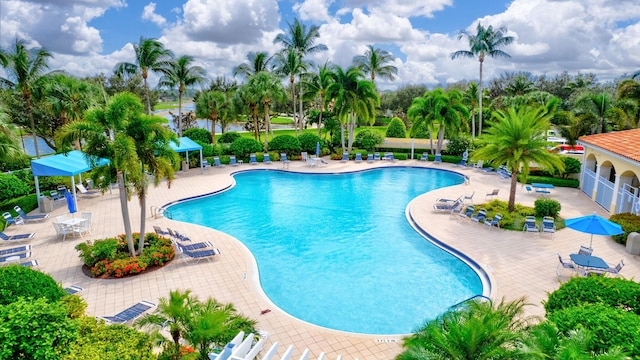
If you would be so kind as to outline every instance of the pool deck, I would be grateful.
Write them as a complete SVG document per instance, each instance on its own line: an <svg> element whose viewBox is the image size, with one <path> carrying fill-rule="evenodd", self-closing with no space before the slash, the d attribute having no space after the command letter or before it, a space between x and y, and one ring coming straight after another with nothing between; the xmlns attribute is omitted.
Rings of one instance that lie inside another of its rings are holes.
<svg viewBox="0 0 640 360"><path fill-rule="evenodd" d="M213 229L163 218L153 218L148 209L146 231L153 231L153 226L169 227L187 235L194 241L212 241L223 253L211 262L204 260L196 264L186 264L178 258L164 268L139 276L117 280L91 279L81 272L82 263L74 247L83 240L78 238L58 239L51 223L56 216L68 213L65 205L52 212L51 219L43 222L11 227L5 230L8 235L26 232L37 232L36 238L31 240L33 259L40 261L39 269L51 275L65 287L73 284L85 288L80 294L88 303L87 313L96 316L112 315L142 300L158 303L159 298L168 296L170 290L189 289L201 299L212 297L222 302L231 302L243 314L259 321L258 328L269 333L266 349L277 340L280 357L289 345L295 345L293 358L298 358L305 348L310 348L312 360L324 351L331 360L340 355L345 359L393 359L401 350L401 336L360 335L325 329L293 318L273 305L260 289L256 265L253 256L238 240ZM541 302L560 285L556 275L557 253L568 259L568 255L577 251L581 244L588 244L590 235L567 229L560 230L553 235L525 233L492 229L440 213L434 213L431 206L438 197L454 198L475 191L474 204L485 202L485 194L499 188L498 199L507 200L510 182L494 174L447 164L437 164L415 160L368 163L342 162L328 160L329 166L311 168L299 161L291 161L288 171L305 172L344 172L384 166L413 166L438 168L456 171L470 178L470 182L437 190L421 195L411 202L410 211L417 224L434 237L472 258L488 273L493 285L491 297L495 300L503 298L510 300L525 296L530 305L526 309L528 315L544 316ZM147 206L161 206L169 202L229 187L233 182L229 173L252 169L281 169L280 163L275 162L270 165L244 165L206 168L203 175L198 168L178 173L169 190L164 182L156 188L150 187ZM118 190L94 197L78 197L78 211L93 213L93 230L91 235L85 235L84 240L99 239L123 233ZM612 266L625 259L622 275L627 278L640 278L640 258L626 253L624 247L608 237L595 236L593 241L594 255L601 257ZM562 203L561 217L568 218L595 213L608 218L608 213L577 189L555 188L550 197ZM532 206L537 196L518 185L516 203ZM135 194L128 205L134 231L139 230L139 205ZM306 221L292 215L292 221ZM11 247L3 241L0 249ZM264 309L272 310L261 316Z"/></svg>

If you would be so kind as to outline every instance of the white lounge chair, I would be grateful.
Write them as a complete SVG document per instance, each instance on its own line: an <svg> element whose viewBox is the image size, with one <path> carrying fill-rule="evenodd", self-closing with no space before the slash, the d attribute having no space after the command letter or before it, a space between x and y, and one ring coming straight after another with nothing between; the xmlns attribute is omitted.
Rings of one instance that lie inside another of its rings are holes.
<svg viewBox="0 0 640 360"><path fill-rule="evenodd" d="M261 359L262 360L272 360L276 354L278 349L278 342L274 342L273 344Z"/></svg>
<svg viewBox="0 0 640 360"><path fill-rule="evenodd" d="M99 191L92 191L88 190L81 184L76 184L76 188L79 190L82 195L89 196L96 196L101 194L101 192Z"/></svg>
<svg viewBox="0 0 640 360"><path fill-rule="evenodd" d="M502 220L503 216L504 215L497 213L499 214L495 214L493 219L489 221L484 221L484 224L490 228L493 227L499 228L499 222Z"/></svg>
<svg viewBox="0 0 640 360"><path fill-rule="evenodd" d="M536 226L536 218L533 216L527 216L526 215L525 220L523 227L523 231L528 232L532 232L539 233L539 228L537 224Z"/></svg>
<svg viewBox="0 0 640 360"><path fill-rule="evenodd" d="M544 233L549 233L553 235L554 234L556 230L555 221L552 217L544 217L543 219L541 231Z"/></svg>
<svg viewBox="0 0 640 360"><path fill-rule="evenodd" d="M228 359L233 360L243 360L246 355L248 354L251 349L255 335L251 333L238 345L233 347L231 357Z"/></svg>
<svg viewBox="0 0 640 360"><path fill-rule="evenodd" d="M50 214L41 214L29 215L24 212L18 205L14 206L14 210L18 213L21 219L27 222L33 221L34 222L42 221L49 218Z"/></svg>

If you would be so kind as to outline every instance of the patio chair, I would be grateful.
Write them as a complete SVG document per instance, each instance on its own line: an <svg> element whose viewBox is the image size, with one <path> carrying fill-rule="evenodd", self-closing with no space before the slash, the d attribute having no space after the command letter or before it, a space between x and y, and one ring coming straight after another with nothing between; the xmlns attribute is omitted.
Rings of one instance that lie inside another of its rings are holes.
<svg viewBox="0 0 640 360"><path fill-rule="evenodd" d="M175 230L172 231L171 229L167 228L167 229L172 236L177 239L183 241L191 241L191 239L187 236Z"/></svg>
<svg viewBox="0 0 640 360"><path fill-rule="evenodd" d="M58 191L60 195L64 197L64 195L68 190L66 186L64 185L58 185L57 187L57 191Z"/></svg>
<svg viewBox="0 0 640 360"><path fill-rule="evenodd" d="M593 249L589 247L584 246L580 246L580 248L578 254L580 255L591 256L593 251Z"/></svg>
<svg viewBox="0 0 640 360"><path fill-rule="evenodd" d="M472 215L470 218L471 221L477 223L484 222L486 218L486 209L480 209L477 214Z"/></svg>
<svg viewBox="0 0 640 360"><path fill-rule="evenodd" d="M82 235L87 233L91 235L91 221L90 219L80 218L84 221L81 221L78 225L73 227L74 233L78 233L82 238Z"/></svg>
<svg viewBox="0 0 640 360"><path fill-rule="evenodd" d="M562 276L562 271L566 269L568 269L572 271L572 272L579 273L582 275L586 275L587 274L583 270L578 268L572 263L563 261L563 260L560 254L559 253L557 254L559 261L559 263L556 269L557 276L560 277Z"/></svg>
<svg viewBox="0 0 640 360"><path fill-rule="evenodd" d="M211 164L207 161L209 160L203 159L202 164L201 164L203 168L207 168L211 167Z"/></svg>
<svg viewBox="0 0 640 360"><path fill-rule="evenodd" d="M66 214L62 215L56 216L56 222L61 223L66 221L69 220L69 216Z"/></svg>
<svg viewBox="0 0 640 360"><path fill-rule="evenodd" d="M356 153L355 158L355 162L357 163L361 163L362 161L362 154L360 153Z"/></svg>
<svg viewBox="0 0 640 360"><path fill-rule="evenodd" d="M50 190L50 195L51 199L55 202L56 201L62 200L65 198L56 190L52 190L51 192Z"/></svg>
<svg viewBox="0 0 640 360"><path fill-rule="evenodd" d="M556 230L555 221L552 217L544 217L543 219L541 231L544 233L549 233L554 234Z"/></svg>
<svg viewBox="0 0 640 360"><path fill-rule="evenodd" d="M482 170L483 168L484 162L483 160L479 160L474 166L475 169Z"/></svg>
<svg viewBox="0 0 640 360"><path fill-rule="evenodd" d="M264 153L263 163L266 164L270 164L273 162L270 159L270 155L268 153Z"/></svg>
<svg viewBox="0 0 640 360"><path fill-rule="evenodd" d="M187 249L187 250L191 251L195 250L199 250L207 248L213 248L214 246L211 242L207 241L196 243L188 244L184 244L174 241L174 243L178 249L181 248Z"/></svg>
<svg viewBox="0 0 640 360"><path fill-rule="evenodd" d="M388 161L395 162L396 160L393 153L392 152L388 152L384 154L384 159Z"/></svg>
<svg viewBox="0 0 640 360"><path fill-rule="evenodd" d="M618 276L621 270L624 266L625 265L623 259L615 266L617 267L610 267L603 270L607 273L614 274L612 275Z"/></svg>
<svg viewBox="0 0 640 360"><path fill-rule="evenodd" d="M472 191L474 192L470 195L464 195L463 198L463 202L467 203L467 199L470 203L473 203L473 196L475 195L475 191Z"/></svg>
<svg viewBox="0 0 640 360"><path fill-rule="evenodd" d="M45 214L27 215L18 205L14 206L14 210L18 213L21 219L28 222L32 221L35 222L41 221L47 219L50 215L49 213Z"/></svg>
<svg viewBox="0 0 640 360"><path fill-rule="evenodd" d="M375 152L374 155L374 161L378 161L381 160L380 154L379 152Z"/></svg>
<svg viewBox="0 0 640 360"><path fill-rule="evenodd" d="M39 262L36 260L28 260L28 261L20 263L20 266L27 267L34 267L39 266Z"/></svg>
<svg viewBox="0 0 640 360"><path fill-rule="evenodd" d="M473 205L469 205L465 210L465 211L460 213L459 216L462 219L469 219L473 214L475 210L475 208Z"/></svg>
<svg viewBox="0 0 640 360"><path fill-rule="evenodd" d="M29 258L31 257L32 253L30 252L23 252L25 253L12 254L5 256L0 257L0 263L10 262L14 262L22 259Z"/></svg>
<svg viewBox="0 0 640 360"><path fill-rule="evenodd" d="M499 192L499 189L495 189L491 192L486 194L485 199L491 199L497 196Z"/></svg>
<svg viewBox="0 0 640 360"><path fill-rule="evenodd" d="M462 207L462 200L459 199L452 203L437 203L433 205L433 207L434 211L439 212L450 212L455 210L460 207Z"/></svg>
<svg viewBox="0 0 640 360"><path fill-rule="evenodd" d="M437 198L436 201L436 203L452 203L460 201L464 201L464 196L461 196L456 199L441 198Z"/></svg>
<svg viewBox="0 0 640 360"><path fill-rule="evenodd" d="M290 167L289 166L290 161L288 160L287 155L286 153L281 153L280 156L280 161L283 169L286 168Z"/></svg>
<svg viewBox="0 0 640 360"><path fill-rule="evenodd" d="M29 251L32 249L31 245L25 245L17 247L16 247L0 250L0 256L6 256L12 254L16 254Z"/></svg>
<svg viewBox="0 0 640 360"><path fill-rule="evenodd" d="M214 156L214 166L217 167L224 167L224 165L220 162L220 158L218 156Z"/></svg>
<svg viewBox="0 0 640 360"><path fill-rule="evenodd" d="M0 239L4 241L13 242L18 242L27 240L31 239L35 237L36 233L28 233L12 235L8 235L3 232L0 231Z"/></svg>
<svg viewBox="0 0 640 360"><path fill-rule="evenodd" d="M220 249L216 249L194 250L196 251L186 249L184 246L180 245L178 246L181 257L186 264L190 261L193 261L197 263L202 259L206 259L207 261L211 261L214 256L221 254Z"/></svg>
<svg viewBox="0 0 640 360"><path fill-rule="evenodd" d="M84 289L80 287L75 285L72 285L68 287L63 289L67 295L72 295L77 293L83 290Z"/></svg>
<svg viewBox="0 0 640 360"><path fill-rule="evenodd" d="M153 226L154 232L159 235L166 236L164 235L169 235L171 234L167 231L161 230L163 229L158 226Z"/></svg>
<svg viewBox="0 0 640 360"><path fill-rule="evenodd" d="M531 186L527 185L526 187L525 185L525 188L527 192L527 193L531 193L532 189Z"/></svg>
<svg viewBox="0 0 640 360"><path fill-rule="evenodd" d="M101 195L101 192L99 191L90 191L85 188L84 185L80 184L76 184L76 187L82 195L87 196L94 196Z"/></svg>
<svg viewBox="0 0 640 360"><path fill-rule="evenodd" d="M490 228L493 227L499 228L499 222L502 220L503 216L503 215L498 213L496 214L495 214L492 220L488 221L484 221L484 224Z"/></svg>
<svg viewBox="0 0 640 360"><path fill-rule="evenodd" d="M524 222L523 231L539 233L539 228L537 224L536 225L536 220L535 216L526 216Z"/></svg>
<svg viewBox="0 0 640 360"><path fill-rule="evenodd" d="M229 161L230 159L229 164L232 166L237 166L239 165L237 161L236 156L232 155L231 154Z"/></svg>
<svg viewBox="0 0 640 360"><path fill-rule="evenodd" d="M62 236L63 237L63 241L65 240L67 235L72 234L74 234L74 228L71 226L57 222L52 222L53 225L58 237Z"/></svg>
<svg viewBox="0 0 640 360"><path fill-rule="evenodd" d="M420 161L428 161L428 154L427 152L423 152L423 154L421 156Z"/></svg>
<svg viewBox="0 0 640 360"><path fill-rule="evenodd" d="M8 212L4 212L3 215L4 218L8 228L9 225L24 225L24 220L19 216L15 218Z"/></svg>
<svg viewBox="0 0 640 360"><path fill-rule="evenodd" d="M374 162L373 154L372 153L368 153L367 156L367 163L371 163Z"/></svg>
<svg viewBox="0 0 640 360"><path fill-rule="evenodd" d="M132 306L113 316L98 317L103 320L104 320L108 323L123 324L134 320L142 315L149 310L155 307L155 304L147 301L142 301Z"/></svg>
<svg viewBox="0 0 640 360"><path fill-rule="evenodd" d="M255 153L254 154L250 154L249 164L250 163L252 165L256 165L257 163L257 157Z"/></svg>
<svg viewBox="0 0 640 360"><path fill-rule="evenodd" d="M441 163L442 161L441 154L437 153L435 154L434 163Z"/></svg>
<svg viewBox="0 0 640 360"><path fill-rule="evenodd" d="M301 159L302 161L306 161L310 158L309 157L307 152L302 152L301 155Z"/></svg>
<svg viewBox="0 0 640 360"><path fill-rule="evenodd" d="M349 153L347 152L343 152L343 155L341 160L339 161L343 162L347 162L349 159Z"/></svg>

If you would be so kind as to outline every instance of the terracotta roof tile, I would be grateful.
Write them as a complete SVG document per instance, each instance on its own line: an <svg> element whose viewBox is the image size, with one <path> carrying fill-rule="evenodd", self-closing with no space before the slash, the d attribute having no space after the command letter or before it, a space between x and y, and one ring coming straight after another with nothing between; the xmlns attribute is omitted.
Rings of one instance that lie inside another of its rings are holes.
<svg viewBox="0 0 640 360"><path fill-rule="evenodd" d="M583 136L578 139L583 143L593 145L624 157L640 162L640 129L633 129L631 130L619 131L607 133Z"/></svg>

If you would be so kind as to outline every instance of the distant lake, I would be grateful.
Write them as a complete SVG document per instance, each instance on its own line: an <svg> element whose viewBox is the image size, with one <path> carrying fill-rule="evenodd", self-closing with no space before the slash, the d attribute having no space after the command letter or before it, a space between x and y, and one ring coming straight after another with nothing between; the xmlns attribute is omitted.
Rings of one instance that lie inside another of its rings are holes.
<svg viewBox="0 0 640 360"><path fill-rule="evenodd" d="M33 137L30 135L23 135L20 145L27 154L31 156L36 156L36 154ZM46 142L41 138L37 136L39 151L40 155L44 155L48 154L55 153L55 150L48 146Z"/></svg>

